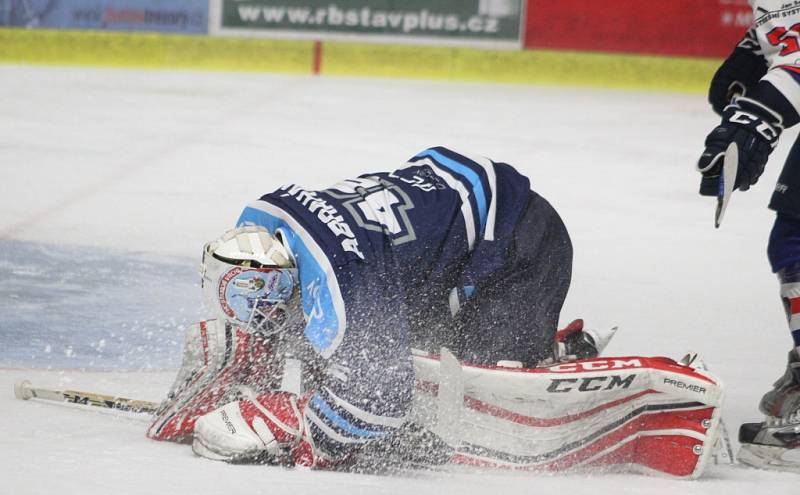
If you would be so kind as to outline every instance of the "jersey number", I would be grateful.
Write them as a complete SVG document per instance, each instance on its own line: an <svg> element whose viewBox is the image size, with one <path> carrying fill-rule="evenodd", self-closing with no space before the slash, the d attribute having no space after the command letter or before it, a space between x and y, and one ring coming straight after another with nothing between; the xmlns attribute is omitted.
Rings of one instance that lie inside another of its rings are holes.
<svg viewBox="0 0 800 495"><path fill-rule="evenodd" d="M364 215L366 220L379 224L391 234L395 235L402 232L402 228L397 218L392 206L401 202L391 191L385 189L370 194L365 197L363 201L358 203L357 205Z"/></svg>
<svg viewBox="0 0 800 495"><path fill-rule="evenodd" d="M783 27L777 27L771 30L767 35L768 41L774 46L783 46L780 52L781 57L800 51L800 42L798 42L798 33L800 33L800 23L794 25L788 30Z"/></svg>

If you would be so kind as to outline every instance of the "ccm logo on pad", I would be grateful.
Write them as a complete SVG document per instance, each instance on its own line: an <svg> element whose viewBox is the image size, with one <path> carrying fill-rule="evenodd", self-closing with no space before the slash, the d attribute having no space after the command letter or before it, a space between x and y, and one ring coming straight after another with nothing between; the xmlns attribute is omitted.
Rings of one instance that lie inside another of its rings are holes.
<svg viewBox="0 0 800 495"><path fill-rule="evenodd" d="M580 392L590 392L602 390L623 389L628 389L635 379L636 374L625 377L617 376L604 376L577 378L551 379L551 382L547 389L548 393L564 393L576 390Z"/></svg>

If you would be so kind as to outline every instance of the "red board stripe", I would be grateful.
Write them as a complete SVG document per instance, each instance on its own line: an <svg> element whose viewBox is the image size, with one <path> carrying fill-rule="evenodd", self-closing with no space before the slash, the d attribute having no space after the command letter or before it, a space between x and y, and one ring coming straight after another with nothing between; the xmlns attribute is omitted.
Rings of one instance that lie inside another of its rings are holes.
<svg viewBox="0 0 800 495"><path fill-rule="evenodd" d="M313 50L312 75L321 75L322 63L323 49L321 40L314 41Z"/></svg>
<svg viewBox="0 0 800 495"><path fill-rule="evenodd" d="M644 2L640 0L608 0L598 1L576 0L560 0L547 2L528 0L525 40L525 47L603 52L712 57L726 57L753 22L752 9L745 0L672 0L668 2Z"/></svg>

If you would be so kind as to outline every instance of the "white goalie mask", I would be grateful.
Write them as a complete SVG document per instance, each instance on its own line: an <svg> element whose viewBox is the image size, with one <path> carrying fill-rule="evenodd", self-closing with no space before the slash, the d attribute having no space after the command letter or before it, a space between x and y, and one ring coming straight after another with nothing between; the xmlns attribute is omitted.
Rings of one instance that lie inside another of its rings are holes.
<svg viewBox="0 0 800 495"><path fill-rule="evenodd" d="M203 250L202 267L202 288L207 304L223 319L246 330L274 330L286 320L287 314L286 306L295 291L299 275L291 254L284 244L282 235L274 236L264 227L248 226L230 230L217 239L206 244Z"/></svg>

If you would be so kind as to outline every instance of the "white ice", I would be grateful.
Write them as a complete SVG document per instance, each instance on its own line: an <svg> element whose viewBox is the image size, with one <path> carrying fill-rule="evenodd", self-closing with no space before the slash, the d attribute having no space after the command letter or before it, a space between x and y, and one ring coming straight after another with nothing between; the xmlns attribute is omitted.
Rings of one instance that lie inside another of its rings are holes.
<svg viewBox="0 0 800 495"><path fill-rule="evenodd" d="M136 416L82 411L66 406L13 400L10 389L15 379L28 378L42 386L80 388L158 400L167 389L176 363L181 325L193 317L201 296L191 280L202 244L232 225L245 203L289 181L320 188L357 173L391 169L427 146L444 145L509 162L532 178L532 187L552 202L567 224L576 250L572 286L561 321L583 316L591 326L621 326L607 354L681 356L686 350L696 350L727 385L725 417L734 435L740 422L758 420L757 400L783 370L790 339L764 249L774 214L765 208L780 167L796 134L788 131L757 188L734 195L721 230L713 229L714 201L697 196L698 177L693 167L706 133L718 122L702 96L525 86L248 74L0 66L0 297L0 391L0 493L116 494L175 493L321 493L564 493L709 494L796 493L799 476L713 466L701 482L686 482L621 475L585 476L422 474L397 478L224 465L194 458L187 447L155 443L144 438L145 422ZM158 316L147 322L150 298ZM120 275L119 262L135 259ZM118 280L124 292L106 291ZM103 355L128 359L114 365ZM165 349L157 358L137 356ZM159 330L170 336L159 342Z"/></svg>

